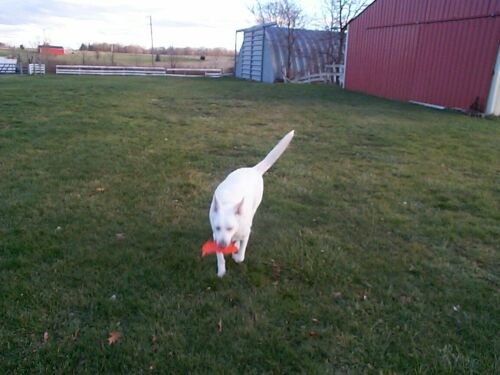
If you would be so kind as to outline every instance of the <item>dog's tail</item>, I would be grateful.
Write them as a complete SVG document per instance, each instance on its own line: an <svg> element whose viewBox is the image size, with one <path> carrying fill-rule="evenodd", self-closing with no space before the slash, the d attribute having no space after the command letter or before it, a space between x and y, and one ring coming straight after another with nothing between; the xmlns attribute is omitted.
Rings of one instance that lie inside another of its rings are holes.
<svg viewBox="0 0 500 375"><path fill-rule="evenodd" d="M292 130L282 138L279 142L268 154L261 162L257 164L254 168L263 175L278 159L284 152L291 141L294 135L294 130Z"/></svg>

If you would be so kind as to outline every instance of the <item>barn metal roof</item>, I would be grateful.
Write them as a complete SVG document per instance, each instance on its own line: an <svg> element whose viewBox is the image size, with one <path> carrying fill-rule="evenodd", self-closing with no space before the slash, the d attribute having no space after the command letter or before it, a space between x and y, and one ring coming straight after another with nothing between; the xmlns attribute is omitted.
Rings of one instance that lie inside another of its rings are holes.
<svg viewBox="0 0 500 375"><path fill-rule="evenodd" d="M276 26L278 24L275 22L271 22L273 23L269 23L261 24L246 28L242 29L236 30L236 32L249 32L261 29L268 27Z"/></svg>
<svg viewBox="0 0 500 375"><path fill-rule="evenodd" d="M238 30L244 32L243 42L236 63L236 75L242 78L267 82L272 82L283 80L288 64L288 44L289 29L282 27L277 27L275 23L271 23ZM290 29L294 40L291 57L291 77L296 78L324 72L326 64L331 64L336 56L338 47L338 33L316 30Z"/></svg>

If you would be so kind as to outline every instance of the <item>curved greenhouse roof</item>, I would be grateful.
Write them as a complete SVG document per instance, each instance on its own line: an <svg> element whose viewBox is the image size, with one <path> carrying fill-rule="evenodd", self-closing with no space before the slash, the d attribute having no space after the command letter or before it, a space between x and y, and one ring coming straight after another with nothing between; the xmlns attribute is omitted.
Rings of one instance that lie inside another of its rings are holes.
<svg viewBox="0 0 500 375"><path fill-rule="evenodd" d="M244 33L244 37L236 63L236 76L241 78L272 83L284 79L288 65L288 56L290 51L291 60L290 65L291 70L289 78L298 78L325 71L325 65L333 63L338 47L338 34L333 32L301 29L291 29L289 33L288 28L276 27L272 24L252 27L248 29L238 30Z"/></svg>

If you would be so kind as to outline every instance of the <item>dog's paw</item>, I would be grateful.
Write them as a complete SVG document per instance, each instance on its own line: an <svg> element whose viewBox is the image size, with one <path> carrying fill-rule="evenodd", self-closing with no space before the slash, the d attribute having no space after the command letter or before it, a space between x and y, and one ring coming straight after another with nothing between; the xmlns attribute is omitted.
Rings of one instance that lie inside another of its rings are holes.
<svg viewBox="0 0 500 375"><path fill-rule="evenodd" d="M218 277L221 278L225 275L226 271L225 269L223 270L219 270L217 274Z"/></svg>
<svg viewBox="0 0 500 375"><path fill-rule="evenodd" d="M244 256L240 253L233 253L232 256L233 260L237 263L242 263L244 260Z"/></svg>

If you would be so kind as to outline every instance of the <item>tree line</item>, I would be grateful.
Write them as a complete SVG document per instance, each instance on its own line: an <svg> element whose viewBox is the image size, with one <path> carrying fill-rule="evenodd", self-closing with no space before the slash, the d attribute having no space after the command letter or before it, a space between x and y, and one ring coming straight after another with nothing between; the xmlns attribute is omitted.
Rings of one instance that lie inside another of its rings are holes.
<svg viewBox="0 0 500 375"><path fill-rule="evenodd" d="M329 32L330 36L328 44L328 57L329 63L343 64L344 60L344 52L348 23L370 4L374 0L322 0L321 13L321 18L315 20L311 17L305 14L304 10L296 0L255 0L254 4L248 8L254 16L257 23L262 24L275 23L280 27L286 29L286 41L287 57L286 66L282 67L284 75L289 79L293 77L292 66L292 57L295 53L296 29L304 28L308 24L316 24L319 28Z"/></svg>
<svg viewBox="0 0 500 375"><path fill-rule="evenodd" d="M203 48L181 47L157 47L152 50L138 45L128 45L104 43L87 43L89 44L82 43L79 49L81 51L110 52L123 53L144 54L167 55L202 56L220 56L227 55L232 56L235 52L225 48Z"/></svg>

